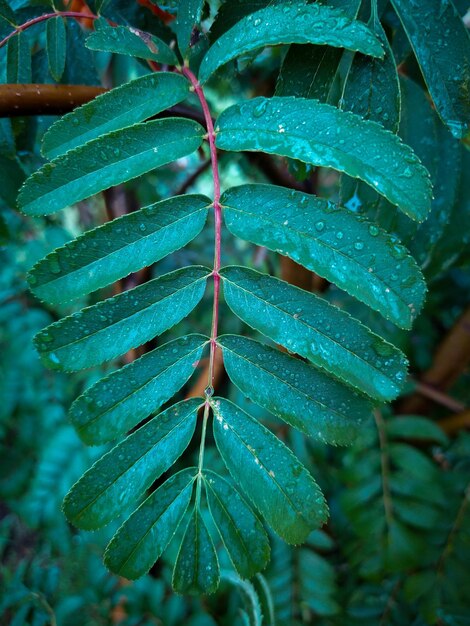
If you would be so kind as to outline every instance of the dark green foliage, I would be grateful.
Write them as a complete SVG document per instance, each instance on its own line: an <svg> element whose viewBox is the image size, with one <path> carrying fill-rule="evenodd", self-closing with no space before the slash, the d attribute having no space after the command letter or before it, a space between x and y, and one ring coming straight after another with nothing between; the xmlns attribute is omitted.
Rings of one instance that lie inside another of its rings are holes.
<svg viewBox="0 0 470 626"><path fill-rule="evenodd" d="M0 616L13 624L150 624L212 626L427 624L441 626L465 623L468 602L469 440L465 435L448 437L438 423L445 410L431 405L418 414L399 414L415 387L446 407L468 407L468 377L458 366L455 389L414 385L431 366L440 338L464 312L468 281L470 215L468 165L470 39L452 1L421 6L414 0L373 1L244 0L129 3L119 0L89 3L98 16L91 27L34 3L0 3L0 34L10 38L1 53L4 79L22 91L22 83L59 83L58 87L104 83L112 89L56 120L16 115L0 123L0 234L5 275L0 277L3 364L0 371L2 452L0 491L6 503L2 526L14 546L16 527L26 525L48 537L50 554L23 561L0 543L7 594L0 601ZM15 26L40 15L38 22L15 33ZM325 293L310 292L321 276ZM88 585L86 593L67 595L75 587ZM121 589L118 576L137 582ZM58 562L65 572L63 582L56 579ZM108 574L95 555L103 553Z"/></svg>

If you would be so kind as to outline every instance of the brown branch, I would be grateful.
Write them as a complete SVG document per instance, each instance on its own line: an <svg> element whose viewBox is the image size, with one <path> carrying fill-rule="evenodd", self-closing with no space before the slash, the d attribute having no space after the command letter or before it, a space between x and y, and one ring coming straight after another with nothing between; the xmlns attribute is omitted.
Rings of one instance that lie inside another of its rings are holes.
<svg viewBox="0 0 470 626"><path fill-rule="evenodd" d="M438 392L443 392L450 388L470 363L470 306L448 333L437 349L432 365L421 377L421 382L429 389L433 389ZM404 400L400 408L400 413L419 414L425 413L429 403L423 396L423 388L418 387L417 392ZM453 410L460 412L466 407L456 402Z"/></svg>
<svg viewBox="0 0 470 626"><path fill-rule="evenodd" d="M0 89L0 117L12 117L34 115L53 115L66 113L83 104L88 102L105 91L102 87L79 85L39 84L1 84Z"/></svg>

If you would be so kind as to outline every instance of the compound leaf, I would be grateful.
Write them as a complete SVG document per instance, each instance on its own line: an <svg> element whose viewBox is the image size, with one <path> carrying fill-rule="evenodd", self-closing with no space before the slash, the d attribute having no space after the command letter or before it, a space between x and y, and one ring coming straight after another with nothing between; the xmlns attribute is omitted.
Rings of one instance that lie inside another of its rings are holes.
<svg viewBox="0 0 470 626"><path fill-rule="evenodd" d="M216 591L219 583L219 564L213 543L206 526L197 506L195 506L188 523L179 551L173 574L172 584L174 589L179 593L196 594L205 593L209 594Z"/></svg>
<svg viewBox="0 0 470 626"><path fill-rule="evenodd" d="M177 118L169 118L151 121L113 132L75 149L45 165L26 180L18 197L19 206L23 212L32 215L43 215L51 213L88 197L110 187L134 178L172 161L191 153L201 145L205 131L201 125L187 119Z"/></svg>
<svg viewBox="0 0 470 626"><path fill-rule="evenodd" d="M413 49L437 111L454 136L460 139L466 135L470 127L470 40L462 20L452 2L443 2L439 0L429 0L424 3L417 3L411 0L392 0L393 5L402 23Z"/></svg>
<svg viewBox="0 0 470 626"><path fill-rule="evenodd" d="M50 72L55 81L59 81L61 78L64 71L66 58L66 29L63 17L57 17L47 21L46 26L46 45L47 55Z"/></svg>
<svg viewBox="0 0 470 626"><path fill-rule="evenodd" d="M304 193L277 186L256 184L231 188L224 193L221 199L224 209L225 224L233 234L286 255L331 281L401 327L409 328L423 304L426 287L420 271L415 262L398 240L362 218L337 206L333 203Z"/></svg>
<svg viewBox="0 0 470 626"><path fill-rule="evenodd" d="M132 428L149 415L156 411L180 389L192 375L201 357L204 346L208 339L202 335L189 335L169 342L159 347L97 382L76 399L70 408L69 416L80 438L87 444L95 445L111 441Z"/></svg>
<svg viewBox="0 0 470 626"><path fill-rule="evenodd" d="M249 578L264 568L269 559L270 548L268 539L262 524L234 487L215 472L205 470L203 475L209 509L228 553L236 570L242 578Z"/></svg>
<svg viewBox="0 0 470 626"><path fill-rule="evenodd" d="M181 75L165 72L142 76L97 97L61 118L48 129L42 140L42 152L47 158L51 159L112 131L116 131L142 121L184 100L189 94L189 82Z"/></svg>
<svg viewBox="0 0 470 626"><path fill-rule="evenodd" d="M221 398L217 398L212 401L214 416L214 434L217 446L226 465L236 482L240 486L276 533L289 543L295 544L304 541L311 531L325 522L327 515L327 507L322 494L315 481L305 468L285 445L267 429L229 401Z"/></svg>
<svg viewBox="0 0 470 626"><path fill-rule="evenodd" d="M363 119L357 115L314 100L290 97L279 97L267 98L260 97L226 108L218 118L216 144L220 149L236 151L260 151L295 158L308 163L333 168L365 181L410 217L418 221L424 220L430 208L431 196L431 185L428 172L422 165L415 153L394 134L384 129L378 123Z"/></svg>
<svg viewBox="0 0 470 626"><path fill-rule="evenodd" d="M133 27L119 26L110 26L105 19L95 21L95 31L90 34L86 41L86 47L92 50L106 51L159 62L165 64L174 65L178 65L178 60L175 54L167 44L157 37Z"/></svg>
<svg viewBox="0 0 470 626"><path fill-rule="evenodd" d="M308 4L303 0L294 0L288 3L281 3L269 6L243 18L227 32L221 36L209 50L201 63L199 74L200 81L205 82L213 72L229 61L243 54L266 46L291 43L324 44L356 50L375 56L381 57L383 53L382 45L364 23L349 20L342 12L320 4Z"/></svg>
<svg viewBox="0 0 470 626"><path fill-rule="evenodd" d="M93 530L104 526L123 512L124 508L138 499L162 473L170 467L187 447L195 429L197 412L202 400L198 397L178 403L171 407L146 424L106 454L91 467L70 490L64 501L64 512L71 523L82 529Z"/></svg>
<svg viewBox="0 0 470 626"><path fill-rule="evenodd" d="M319 372L312 366L275 349L244 337L224 335L218 341L222 347L226 370L233 383L249 398L289 424L308 435L329 443L342 445L351 443L357 435L362 422L371 414L371 406L367 400L335 380Z"/></svg>
<svg viewBox="0 0 470 626"><path fill-rule="evenodd" d="M195 467L181 471L172 476L147 498L140 506L124 523L113 537L106 550L104 558L105 565L114 573L131 580L137 579L147 573L164 551L177 530L191 499L195 477Z"/></svg>
<svg viewBox="0 0 470 626"><path fill-rule="evenodd" d="M185 245L200 233L205 223L211 200L201 195L184 195L161 201L137 211L130 213L85 233L66 245L57 249L36 264L29 273L28 280L31 289L36 296L50 303L66 302L92 292L144 267L148 266Z"/></svg>
<svg viewBox="0 0 470 626"><path fill-rule="evenodd" d="M93 366L114 358L148 341L176 324L189 314L202 298L210 270L201 266L190 266L159 277L128 291L84 309L50 325L35 336L35 344L44 362L51 368L72 371Z"/></svg>

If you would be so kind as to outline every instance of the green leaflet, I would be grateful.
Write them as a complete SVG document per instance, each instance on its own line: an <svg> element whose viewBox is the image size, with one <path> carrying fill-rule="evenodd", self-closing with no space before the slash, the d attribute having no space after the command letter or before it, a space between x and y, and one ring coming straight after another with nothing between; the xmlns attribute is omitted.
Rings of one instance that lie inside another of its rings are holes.
<svg viewBox="0 0 470 626"><path fill-rule="evenodd" d="M239 610L243 618L246 626L262 626L263 622L263 609L257 591L252 583L248 580L244 580L237 575L233 570L221 570L221 581L227 582L236 588L243 602L244 610ZM274 625L274 616L266 615L268 624Z"/></svg>
<svg viewBox="0 0 470 626"><path fill-rule="evenodd" d="M120 515L125 507L137 500L163 472L171 466L187 447L194 431L198 409L203 399L194 398L179 403L171 407L146 424L98 460L80 479L72 488L64 499L63 509L70 522L81 529L92 530L102 527Z"/></svg>
<svg viewBox="0 0 470 626"><path fill-rule="evenodd" d="M233 234L286 255L331 281L401 327L408 329L422 306L426 287L420 271L415 262L396 238L382 231L376 226L328 201L306 194L281 187L257 184L240 186L229 189L221 197L226 225Z"/></svg>
<svg viewBox="0 0 470 626"><path fill-rule="evenodd" d="M132 27L120 26L111 27L105 19L95 21L95 31L90 34L86 41L86 47L92 50L106 51L114 53L127 55L143 59L156 61L165 64L174 65L178 65L178 60L174 52L159 38L151 34Z"/></svg>
<svg viewBox="0 0 470 626"><path fill-rule="evenodd" d="M146 119L184 100L189 94L189 81L180 75L162 72L150 74L140 77L99 96L61 118L51 126L43 137L42 152L47 158L52 159L62 154L104 134L121 129Z"/></svg>
<svg viewBox="0 0 470 626"><path fill-rule="evenodd" d="M303 98L283 97L264 98L260 97L228 108L218 117L216 144L220 149L236 151L260 151L292 157L308 163L333 168L365 181L413 219L421 222L429 211L431 199L431 186L428 173L410 147L402 143L400 139L374 122L363 119L352 113L339 110L332 106Z"/></svg>
<svg viewBox="0 0 470 626"><path fill-rule="evenodd" d="M295 544L304 541L311 531L325 522L328 513L327 507L322 494L314 480L305 468L285 445L267 429L243 411L227 400L220 398L212 399L214 417L213 424L216 443L224 461L237 484L242 488L275 532L287 542Z"/></svg>
<svg viewBox="0 0 470 626"><path fill-rule="evenodd" d="M205 470L203 475L209 509L215 524L218 529L222 540L236 570L242 578L249 578L265 567L269 559L270 548L268 539L262 524L234 487L220 476L210 470Z"/></svg>
<svg viewBox="0 0 470 626"><path fill-rule="evenodd" d="M178 46L181 53L186 59L188 50L191 44L191 38L194 28L196 28L200 21L204 2L203 0L180 0L178 7L177 19L175 29L177 36Z"/></svg>
<svg viewBox="0 0 470 626"><path fill-rule="evenodd" d="M60 81L65 68L66 54L66 29L64 20L61 16L47 21L46 26L46 45L47 55L50 72L55 81Z"/></svg>
<svg viewBox="0 0 470 626"><path fill-rule="evenodd" d="M189 314L202 298L210 270L201 266L190 266L167 274L87 308L50 325L35 336L35 344L44 362L51 368L69 371L74 371L95 365L114 358L150 340L176 324Z"/></svg>
<svg viewBox="0 0 470 626"><path fill-rule="evenodd" d="M385 422L386 430L388 437L397 438L423 440L430 441L434 441L444 446L448 444L448 438L445 433L438 425L428 418L417 416L405 416L399 415Z"/></svg>
<svg viewBox="0 0 470 626"><path fill-rule="evenodd" d="M401 106L400 93L400 86L397 69L393 53L383 28L378 20L371 20L371 28L384 47L385 55L383 59L376 59L360 54L355 55L346 80L342 98L342 108L353 112L366 119L380 122L384 128L396 133L399 127Z"/></svg>
<svg viewBox="0 0 470 626"><path fill-rule="evenodd" d="M332 444L346 445L351 443L359 432L362 422L370 416L371 406L367 400L335 380L324 375L308 364L270 347L246 338L233 335L226 335L219 338L218 343L222 346L226 370L233 383L252 400L307 435Z"/></svg>
<svg viewBox="0 0 470 626"><path fill-rule="evenodd" d="M276 87L276 96L293 96L311 98L315 98L323 102L335 104L334 99L335 88L339 84L337 73L338 67L344 50L327 46L294 44L290 46L281 66ZM333 8L339 8L349 19L355 20L361 3L360 0L347 0L347 2L331 2L327 3Z"/></svg>
<svg viewBox="0 0 470 626"><path fill-rule="evenodd" d="M148 266L185 245L200 233L205 223L211 200L201 195L184 195L164 200L114 220L85 233L61 248L57 249L36 264L30 272L28 278L30 288L39 298L54 304L71 300L92 292L144 267Z"/></svg>
<svg viewBox="0 0 470 626"><path fill-rule="evenodd" d="M216 591L219 583L219 564L213 543L206 526L197 506L195 506L188 522L175 565L173 573L172 585L176 592L189 594L212 593Z"/></svg>
<svg viewBox="0 0 470 626"><path fill-rule="evenodd" d="M208 339L201 335L189 335L169 342L159 347L97 382L74 401L69 412L69 417L81 439L87 444L95 445L111 441L131 429L148 416L156 411L180 389L192 375L201 357L203 349Z"/></svg>
<svg viewBox="0 0 470 626"><path fill-rule="evenodd" d="M25 178L25 173L19 161L16 157L0 153L0 170L2 173L2 183L0 186L0 198L4 200L10 208L14 208L15 206L18 190Z"/></svg>
<svg viewBox="0 0 470 626"><path fill-rule="evenodd" d="M452 3L439 0L428 0L424 3L407 0L392 0L393 5L398 14L412 46L421 70L438 113L456 138L464 138L470 127L470 39L461 18ZM427 25L424 32L422 24Z"/></svg>
<svg viewBox="0 0 470 626"><path fill-rule="evenodd" d="M25 83L30 83L32 74L31 65L31 54L28 37L24 32L20 32L9 40L7 44L6 63L6 79L8 83L18 84Z"/></svg>
<svg viewBox="0 0 470 626"><path fill-rule="evenodd" d="M14 12L6 0L0 0L0 18L1 18L8 22L13 26L15 26L17 22Z"/></svg>
<svg viewBox="0 0 470 626"><path fill-rule="evenodd" d="M202 126L190 120L178 118L151 121L113 132L73 150L45 165L26 180L18 197L19 208L25 213L31 215L43 215L51 213L88 197L110 187L134 178L181 157L191 153L201 145L205 131Z"/></svg>
<svg viewBox="0 0 470 626"><path fill-rule="evenodd" d="M181 471L172 476L147 498L140 506L124 523L113 537L106 550L104 558L105 565L114 573L131 580L137 579L147 573L166 548L177 529L190 502L194 484L196 468L192 468Z"/></svg>
<svg viewBox="0 0 470 626"><path fill-rule="evenodd" d="M383 54L382 46L371 32L363 23L349 20L342 12L319 4L308 4L303 0L292 0L288 2L269 6L243 18L227 32L220 37L207 53L201 63L198 79L203 83L220 67L229 61L243 54L266 46L290 43L302 43L325 44L357 50L380 58Z"/></svg>

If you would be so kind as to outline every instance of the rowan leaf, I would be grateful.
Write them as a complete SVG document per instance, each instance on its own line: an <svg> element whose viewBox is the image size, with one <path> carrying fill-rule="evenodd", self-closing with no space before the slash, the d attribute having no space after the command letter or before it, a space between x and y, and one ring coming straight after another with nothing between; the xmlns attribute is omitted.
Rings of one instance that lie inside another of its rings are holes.
<svg viewBox="0 0 470 626"><path fill-rule="evenodd" d="M112 359L150 340L176 324L189 314L202 298L210 270L201 266L190 266L164 275L64 318L41 331L35 336L35 344L42 359L50 368L70 371L74 371L93 366Z"/></svg>
<svg viewBox="0 0 470 626"><path fill-rule="evenodd" d="M370 416L372 407L366 399L308 364L273 348L247 338L233 335L223 335L218 341L222 348L226 370L233 383L250 399L305 434L325 442L337 445L345 445L351 443L357 435L363 422Z"/></svg>
<svg viewBox="0 0 470 626"><path fill-rule="evenodd" d="M178 103L189 96L189 82L182 76L171 73L162 72L142 76L101 95L64 116L52 125L45 134L42 141L42 152L47 158L51 159L112 131L116 131L142 121Z"/></svg>
<svg viewBox="0 0 470 626"><path fill-rule="evenodd" d="M453 3L439 0L429 0L425 3L417 3L412 0L392 0L393 5L402 23L412 47L433 101L440 116L456 138L463 138L470 130L470 39L462 20Z"/></svg>
<svg viewBox="0 0 470 626"><path fill-rule="evenodd" d="M174 405L143 426L101 458L89 469L71 489L64 500L64 512L71 523L80 528L90 530L101 528L120 515L125 507L135 502L165 470L171 466L186 448L194 432L198 408L203 400L199 398L194 398Z"/></svg>
<svg viewBox="0 0 470 626"><path fill-rule="evenodd" d="M178 391L194 373L208 339L202 335L188 335L169 342L145 354L138 359L96 382L74 401L69 412L69 417L81 439L89 445L95 445L111 441L122 435L158 409Z"/></svg>
<svg viewBox="0 0 470 626"><path fill-rule="evenodd" d="M31 215L47 215L115 185L125 182L193 152L201 145L205 131L200 125L190 120L177 118L167 119L151 121L112 132L75 149L45 165L26 180L20 191L18 201L20 209L25 213Z"/></svg>
<svg viewBox="0 0 470 626"><path fill-rule="evenodd" d="M205 223L211 200L204 196L188 194L161 201L137 211L130 213L87 232L62 247L55 250L35 265L28 275L28 281L31 289L36 296L52 304L72 300L110 284L129 274L152 264L185 245L200 233Z"/></svg>
<svg viewBox="0 0 470 626"><path fill-rule="evenodd" d="M175 54L167 44L157 37L146 32L133 27L121 26L110 26L105 19L95 20L95 31L90 34L86 41L86 47L92 50L106 51L159 62L165 64L174 65L178 65L178 60Z"/></svg>
<svg viewBox="0 0 470 626"><path fill-rule="evenodd" d="M382 46L364 23L349 20L342 12L320 4L308 4L303 0L293 0L288 3L274 4L249 15L243 18L228 31L219 38L206 54L200 65L199 78L203 84L220 67L229 61L243 54L266 46L291 43L324 44L361 51L366 54L381 57L383 53Z"/></svg>
<svg viewBox="0 0 470 626"><path fill-rule="evenodd" d="M230 188L222 196L225 223L230 231L237 236L285 255L331 281L401 327L409 328L422 306L426 289L420 270L396 237L389 235L373 224L333 203L314 196L277 186L257 184Z"/></svg>
<svg viewBox="0 0 470 626"><path fill-rule="evenodd" d="M6 56L6 79L8 83L17 84L26 83L30 83L32 75L31 62L31 54L28 36L21 31L8 40Z"/></svg>
<svg viewBox="0 0 470 626"><path fill-rule="evenodd" d="M177 20L175 26L175 30L177 35L178 45L181 54L186 58L189 47L190 49L192 34L199 24L201 17L204 1L202 0L180 0L178 7Z"/></svg>
<svg viewBox="0 0 470 626"><path fill-rule="evenodd" d="M207 499L211 514L225 547L236 570L242 578L249 578L265 567L269 559L270 548L268 539L262 524L254 513L232 485L219 475L209 470L205 470L203 475Z"/></svg>
<svg viewBox="0 0 470 626"><path fill-rule="evenodd" d="M213 424L215 440L223 459L235 481L243 490L276 533L289 543L299 543L305 540L311 531L324 523L327 516L327 507L321 492L311 475L286 446L266 428L229 401L222 398L217 398L212 401L214 416Z"/></svg>
<svg viewBox="0 0 470 626"><path fill-rule="evenodd" d="M304 162L332 168L364 181L413 219L421 222L429 211L431 199L431 185L428 173L410 147L406 145L394 134L383 129L381 125L324 103L302 98L284 97L263 98L259 97L226 109L218 118L216 144L220 149L235 151L260 151L295 158Z"/></svg>
<svg viewBox="0 0 470 626"><path fill-rule="evenodd" d="M67 39L65 23L63 17L57 17L47 21L46 26L46 45L47 55L50 72L55 81L60 81L65 68Z"/></svg>
<svg viewBox="0 0 470 626"><path fill-rule="evenodd" d="M178 593L195 594L205 593L209 594L215 592L219 583L219 564L213 543L206 526L197 506L195 506L189 519L174 568L172 581L173 587Z"/></svg>
<svg viewBox="0 0 470 626"><path fill-rule="evenodd" d="M164 551L177 530L186 510L189 505L195 479L195 468L188 468L172 476L148 497L132 515L127 519L114 536L107 547L104 558L105 565L114 573L127 579L134 580L146 574Z"/></svg>

